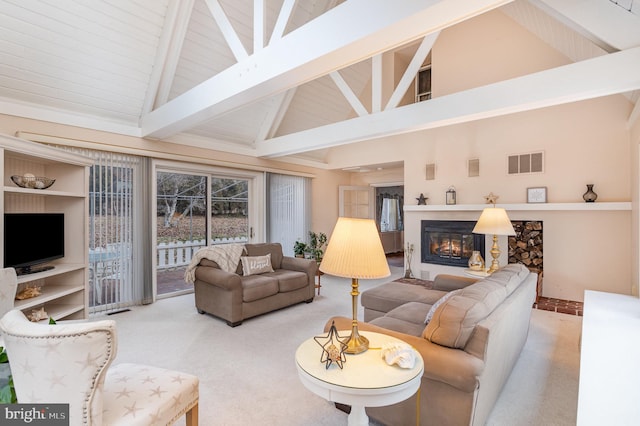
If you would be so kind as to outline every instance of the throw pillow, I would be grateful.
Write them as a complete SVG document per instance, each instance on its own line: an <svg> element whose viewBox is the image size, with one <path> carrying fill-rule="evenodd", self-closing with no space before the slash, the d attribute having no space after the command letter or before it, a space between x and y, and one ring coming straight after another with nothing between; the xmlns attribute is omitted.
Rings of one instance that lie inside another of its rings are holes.
<svg viewBox="0 0 640 426"><path fill-rule="evenodd" d="M274 272L271 262L271 253L261 256L242 256L241 259L243 270L243 275L246 276L265 273L270 272Z"/></svg>
<svg viewBox="0 0 640 426"><path fill-rule="evenodd" d="M426 316L425 320L425 324L427 324L428 325L432 318L437 308L450 298L455 295L461 292L461 289L456 289L458 290L451 291L446 294L435 302L430 309Z"/></svg>

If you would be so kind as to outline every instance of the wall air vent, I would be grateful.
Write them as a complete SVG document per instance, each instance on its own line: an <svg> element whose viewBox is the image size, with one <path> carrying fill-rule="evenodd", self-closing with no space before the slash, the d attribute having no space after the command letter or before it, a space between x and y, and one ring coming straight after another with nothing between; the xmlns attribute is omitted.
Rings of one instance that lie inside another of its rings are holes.
<svg viewBox="0 0 640 426"><path fill-rule="evenodd" d="M539 173L544 173L544 152L533 152L535 153L518 154L508 155L508 175L520 174Z"/></svg>
<svg viewBox="0 0 640 426"><path fill-rule="evenodd" d="M426 180L435 180L435 164L433 163L426 165Z"/></svg>
<svg viewBox="0 0 640 426"><path fill-rule="evenodd" d="M477 177L480 175L479 164L479 159L475 158L476 159L469 159L468 162L468 177Z"/></svg>

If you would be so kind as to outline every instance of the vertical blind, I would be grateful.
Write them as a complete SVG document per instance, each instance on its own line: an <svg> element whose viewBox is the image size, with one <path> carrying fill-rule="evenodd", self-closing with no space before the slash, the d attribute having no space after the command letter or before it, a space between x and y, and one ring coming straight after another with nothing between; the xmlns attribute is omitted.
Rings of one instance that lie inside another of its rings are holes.
<svg viewBox="0 0 640 426"><path fill-rule="evenodd" d="M304 177L267 173L267 241L281 243L285 255L292 256L294 243L298 240L308 241L308 234L310 230L311 208L311 179Z"/></svg>
<svg viewBox="0 0 640 426"><path fill-rule="evenodd" d="M141 165L145 159L132 155L61 146L60 148L78 153L93 159L95 164L90 169L89 188L89 274L90 284L89 304L91 313L116 311L132 305L142 304L144 296L143 280L138 279L145 274L135 266L134 261L141 245L133 230L144 228L133 223L141 220L139 205L135 207L139 202L142 180Z"/></svg>

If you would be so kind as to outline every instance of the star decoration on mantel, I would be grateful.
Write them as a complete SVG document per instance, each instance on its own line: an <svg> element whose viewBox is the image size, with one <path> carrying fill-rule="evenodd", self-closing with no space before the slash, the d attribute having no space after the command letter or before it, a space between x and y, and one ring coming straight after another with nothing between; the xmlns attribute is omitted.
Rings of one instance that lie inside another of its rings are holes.
<svg viewBox="0 0 640 426"><path fill-rule="evenodd" d="M495 205L499 196L494 194L491 191L489 194L484 197L486 201L486 204L493 204Z"/></svg>
<svg viewBox="0 0 640 426"><path fill-rule="evenodd" d="M340 336L339 335L333 321L329 331L329 333L325 336L315 336L314 340L323 348L323 352L321 356L320 362L325 363L325 367L327 370L334 361L342 370L343 366L343 363L346 362L346 357L344 352L347 348L347 344L343 343L344 337Z"/></svg>

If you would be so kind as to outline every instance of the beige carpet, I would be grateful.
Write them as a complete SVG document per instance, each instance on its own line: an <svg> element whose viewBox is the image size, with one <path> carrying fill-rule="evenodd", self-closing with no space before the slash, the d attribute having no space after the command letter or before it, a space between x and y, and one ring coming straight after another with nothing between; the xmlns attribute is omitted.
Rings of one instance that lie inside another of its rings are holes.
<svg viewBox="0 0 640 426"><path fill-rule="evenodd" d="M350 280L323 275L321 294L310 304L302 304L245 321L240 327L230 328L222 320L196 313L192 295L176 297L107 317L117 321L119 340L118 354L114 363L136 362L185 371L200 377L200 426L265 425L346 425L346 414L335 409L333 405L304 388L298 379L294 361L295 350L301 342L322 332L326 320L333 315L351 315ZM518 363L489 420L489 425L575 425L578 387L580 317L534 310L528 342ZM402 275L402 268L392 267L392 277L384 280L364 280L359 283L361 291Z"/></svg>

